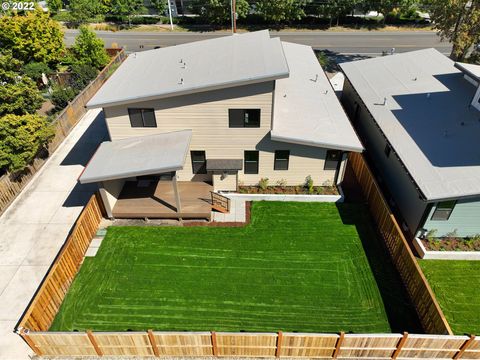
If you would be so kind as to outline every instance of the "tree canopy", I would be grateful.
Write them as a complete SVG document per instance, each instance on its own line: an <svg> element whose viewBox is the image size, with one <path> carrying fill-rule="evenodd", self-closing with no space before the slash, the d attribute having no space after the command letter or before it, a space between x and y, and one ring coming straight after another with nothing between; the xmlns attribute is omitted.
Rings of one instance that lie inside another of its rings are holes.
<svg viewBox="0 0 480 360"><path fill-rule="evenodd" d="M101 68L105 66L109 61L109 57L107 53L104 48L104 43L102 39L98 38L94 31L85 26L81 26L72 49L77 58L79 62L90 65L97 68Z"/></svg>
<svg viewBox="0 0 480 360"><path fill-rule="evenodd" d="M255 11L263 17L263 19L269 22L278 22L294 20L299 20L305 15L304 8L307 2L307 0L257 0L255 4Z"/></svg>
<svg viewBox="0 0 480 360"><path fill-rule="evenodd" d="M0 82L3 86L0 86L0 116L11 114L22 115L34 112L41 107L43 100L35 83L27 76L22 73L22 62L12 57L11 54L0 55Z"/></svg>
<svg viewBox="0 0 480 360"><path fill-rule="evenodd" d="M51 19L49 14L38 8L34 11L28 11L26 15L17 15L0 17L0 49L11 51L14 57L26 63L33 61L46 63L50 65L58 63L65 51L62 32L59 23Z"/></svg>
<svg viewBox="0 0 480 360"><path fill-rule="evenodd" d="M197 14L209 23L214 24L225 24L231 20L231 5L230 0L192 0L189 5L190 10L194 13ZM236 13L238 18L243 18L248 15L249 9L249 3L245 0L236 0Z"/></svg>
<svg viewBox="0 0 480 360"><path fill-rule="evenodd" d="M34 157L40 149L53 135L53 129L48 123L45 117L34 114L20 115L8 114L0 118L0 168L5 169L11 172L22 170Z"/></svg>
<svg viewBox="0 0 480 360"><path fill-rule="evenodd" d="M453 45L451 56L452 59L462 61L465 59L471 47L480 42L480 0L428 0L429 9L431 17L441 37L449 40Z"/></svg>

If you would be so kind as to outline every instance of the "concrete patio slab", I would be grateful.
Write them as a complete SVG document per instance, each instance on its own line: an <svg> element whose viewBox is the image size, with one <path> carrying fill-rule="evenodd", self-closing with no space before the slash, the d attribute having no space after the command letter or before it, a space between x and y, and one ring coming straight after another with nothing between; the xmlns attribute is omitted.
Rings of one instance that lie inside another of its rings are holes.
<svg viewBox="0 0 480 360"><path fill-rule="evenodd" d="M100 143L108 137L102 113L98 110L90 110L80 121L67 138L0 218L0 275L0 360L27 359L33 354L21 338L14 333L15 326L29 303L51 264L67 237L82 208L97 188L91 185L82 186L77 183L77 179L86 164Z"/></svg>

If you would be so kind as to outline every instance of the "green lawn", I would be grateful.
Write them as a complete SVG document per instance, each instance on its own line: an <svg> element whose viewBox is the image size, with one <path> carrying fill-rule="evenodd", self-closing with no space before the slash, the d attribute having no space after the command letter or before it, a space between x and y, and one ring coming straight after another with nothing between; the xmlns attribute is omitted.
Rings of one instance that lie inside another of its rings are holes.
<svg viewBox="0 0 480 360"><path fill-rule="evenodd" d="M50 330L145 330L151 328L157 330L275 331L326 332L350 331L360 333L399 331L418 331L412 309L406 298L397 276L371 226L367 210L362 204L288 203L259 202L252 205L252 221L249 226L237 228L199 227L110 227L96 258L86 258Z"/></svg>
<svg viewBox="0 0 480 360"><path fill-rule="evenodd" d="M480 261L461 261L439 260L421 260L419 262L426 277L452 329L455 334L480 334Z"/></svg>

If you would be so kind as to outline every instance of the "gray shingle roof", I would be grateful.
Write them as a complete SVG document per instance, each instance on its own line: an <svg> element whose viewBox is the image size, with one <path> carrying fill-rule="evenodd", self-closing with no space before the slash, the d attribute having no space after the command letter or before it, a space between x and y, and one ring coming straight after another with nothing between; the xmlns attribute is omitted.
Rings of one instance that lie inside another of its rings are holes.
<svg viewBox="0 0 480 360"><path fill-rule="evenodd" d="M124 139L111 142L103 142L99 147L87 165L79 180L81 184L146 175L156 174L184 169L183 168L186 156L188 152L192 134L192 130L183 130L174 132L145 136Z"/></svg>
<svg viewBox="0 0 480 360"><path fill-rule="evenodd" d="M288 76L288 68L279 38L271 38L266 30L261 31L206 40L131 54L87 104L88 108L104 107L110 105L121 104L211 90L268 81Z"/></svg>
<svg viewBox="0 0 480 360"><path fill-rule="evenodd" d="M477 88L465 79L463 74L454 66L454 62L434 49L427 49L417 51L341 64L341 68L354 87L386 137L426 198L431 201L480 195L480 147L476 146L480 137L480 112L469 104Z"/></svg>

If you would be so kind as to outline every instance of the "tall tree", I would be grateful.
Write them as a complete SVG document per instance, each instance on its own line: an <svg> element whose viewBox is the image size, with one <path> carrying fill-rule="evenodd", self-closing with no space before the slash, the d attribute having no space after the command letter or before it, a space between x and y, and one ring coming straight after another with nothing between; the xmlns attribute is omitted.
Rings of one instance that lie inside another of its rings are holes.
<svg viewBox="0 0 480 360"><path fill-rule="evenodd" d="M11 54L4 54L0 56L0 84L3 84L0 87L0 116L11 114L23 115L29 113L33 113L41 107L43 100L35 83L26 75L22 74L22 62L12 57Z"/></svg>
<svg viewBox="0 0 480 360"><path fill-rule="evenodd" d="M329 19L331 27L333 20L336 20L336 25L339 25L340 18L349 14L354 10L358 0L328 0L312 5L313 13L317 14L325 18Z"/></svg>
<svg viewBox="0 0 480 360"><path fill-rule="evenodd" d="M0 168L5 169L11 172L22 170L34 157L43 145L47 143L48 139L54 135L52 127L48 123L45 117L34 114L22 115L16 115L10 114L0 117Z"/></svg>
<svg viewBox="0 0 480 360"><path fill-rule="evenodd" d="M168 1L170 0L151 0L151 3L159 15L165 15L166 11L168 10Z"/></svg>
<svg viewBox="0 0 480 360"><path fill-rule="evenodd" d="M458 61L463 61L466 57L471 47L480 42L480 0L429 0L428 2L431 19L433 20L435 28L439 31L439 35L444 39L448 39L453 45L451 54L451 58Z"/></svg>
<svg viewBox="0 0 480 360"><path fill-rule="evenodd" d="M106 11L104 4L99 0L70 0L69 8L71 20L76 23L81 24L87 23L91 19L97 15L101 14Z"/></svg>
<svg viewBox="0 0 480 360"><path fill-rule="evenodd" d="M0 17L0 49L11 51L13 56L26 63L33 61L46 63L50 65L54 65L59 62L65 49L63 39L63 33L58 22L50 19L49 14L44 12L39 7L34 11L28 11L25 16L17 15Z"/></svg>
<svg viewBox="0 0 480 360"><path fill-rule="evenodd" d="M98 38L94 31L85 26L81 26L72 49L77 58L79 62L90 65L97 68L101 68L105 66L109 61L109 57L107 53L104 48L104 43L102 39Z"/></svg>
<svg viewBox="0 0 480 360"><path fill-rule="evenodd" d="M257 0L255 4L255 11L262 16L265 21L272 22L280 22L298 20L305 16L304 8L308 0Z"/></svg>
<svg viewBox="0 0 480 360"><path fill-rule="evenodd" d="M207 22L213 24L227 24L231 19L231 0L192 0L188 5L191 12L198 15ZM247 16L249 12L249 4L247 0L236 0L236 13L238 18L243 18Z"/></svg>
<svg viewBox="0 0 480 360"><path fill-rule="evenodd" d="M62 0L47 0L48 9L51 13L55 14L62 9Z"/></svg>

